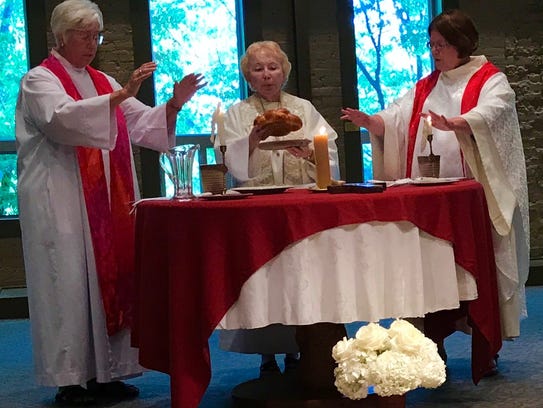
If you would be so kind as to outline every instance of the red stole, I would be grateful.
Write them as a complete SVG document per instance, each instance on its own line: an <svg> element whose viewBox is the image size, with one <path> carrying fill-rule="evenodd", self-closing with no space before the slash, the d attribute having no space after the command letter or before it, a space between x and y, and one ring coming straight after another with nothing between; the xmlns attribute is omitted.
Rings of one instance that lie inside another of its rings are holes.
<svg viewBox="0 0 543 408"><path fill-rule="evenodd" d="M109 152L110 164L110 191L108 192L101 148L76 147L86 208L91 234L96 267L105 312L108 335L112 335L122 329L130 327L133 311L134 243L134 220L130 213L130 206L134 199L134 191L129 138L124 115L118 106L116 110L117 128L117 138L115 148ZM59 61L52 54L40 64L53 72L60 80L68 95L75 100L81 100L82 98L68 73ZM87 65L87 70L99 95L110 94L113 90L106 76Z"/></svg>
<svg viewBox="0 0 543 408"><path fill-rule="evenodd" d="M412 114L409 126L406 171L406 177L410 179L411 175L415 143L420 120L420 116L424 103L428 96L435 86L440 75L440 71L435 71L417 82L415 90L415 95ZM488 79L500 70L490 62L486 62L476 73L474 73L468 82L464 91L461 103L461 115L474 108L477 104L481 90L484 84Z"/></svg>

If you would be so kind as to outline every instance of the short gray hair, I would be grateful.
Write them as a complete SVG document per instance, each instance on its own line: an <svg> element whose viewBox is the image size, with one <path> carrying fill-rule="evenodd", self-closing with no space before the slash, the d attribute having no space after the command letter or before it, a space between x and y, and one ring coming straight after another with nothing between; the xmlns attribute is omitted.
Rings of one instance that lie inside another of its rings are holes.
<svg viewBox="0 0 543 408"><path fill-rule="evenodd" d="M58 47L59 43L59 37L66 33L66 30L82 28L94 22L98 22L102 31L103 27L103 15L97 4L89 0L65 0L54 8L51 16L50 25Z"/></svg>
<svg viewBox="0 0 543 408"><path fill-rule="evenodd" d="M288 80L291 70L291 64L285 52L283 51L278 43L274 41L260 41L250 44L240 62L241 71L245 79L251 88L250 82L248 81L249 73L249 61L258 51L265 50L269 52L277 58L282 68L285 78L283 85L284 86Z"/></svg>

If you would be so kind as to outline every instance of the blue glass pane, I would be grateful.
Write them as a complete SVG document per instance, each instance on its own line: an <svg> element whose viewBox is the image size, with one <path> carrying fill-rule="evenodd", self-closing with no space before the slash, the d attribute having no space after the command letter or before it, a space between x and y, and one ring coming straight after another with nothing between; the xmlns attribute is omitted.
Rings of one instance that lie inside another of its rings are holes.
<svg viewBox="0 0 543 408"><path fill-rule="evenodd" d="M362 145L362 153L361 151L362 156L364 180L372 180L373 178L372 159L372 148L370 143L365 143L363 144Z"/></svg>
<svg viewBox="0 0 543 408"><path fill-rule="evenodd" d="M189 134L208 134L211 130L211 116L220 101L224 110L240 99L240 78L238 62L238 47L236 13L236 0L210 0L204 2L200 0L149 0L153 60L159 64L154 77L157 104L168 100L171 95L173 82L192 72L202 73L208 82L207 86L199 91L183 108L179 114L176 131L178 135Z"/></svg>

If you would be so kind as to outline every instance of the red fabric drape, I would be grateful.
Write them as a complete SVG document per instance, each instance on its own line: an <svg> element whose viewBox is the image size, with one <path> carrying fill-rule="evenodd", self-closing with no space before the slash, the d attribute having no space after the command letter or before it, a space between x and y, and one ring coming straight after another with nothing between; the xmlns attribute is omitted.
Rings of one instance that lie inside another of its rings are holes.
<svg viewBox="0 0 543 408"><path fill-rule="evenodd" d="M130 206L134 199L134 191L129 137L124 116L120 108L116 108L117 130L117 138L115 148L109 152L110 170L110 188L108 192L101 149L80 146L76 148L86 207L90 228L98 278L105 311L108 334L112 335L121 329L130 327L133 307L134 243L134 220L130 213ZM69 74L58 60L52 54L40 64L53 72L59 79L68 95L77 101L82 99ZM99 95L111 93L113 90L106 76L87 65L87 70Z"/></svg>
<svg viewBox="0 0 543 408"><path fill-rule="evenodd" d="M149 368L169 373L171 377L172 408L197 407L211 377L208 339L223 316L239 296L243 285L252 274L290 245L317 232L340 226L375 221L388 222L409 221L433 236L452 243L456 262L473 275L477 283L478 298L470 302L469 313L474 325L473 348L473 379L479 382L489 360L501 347L501 341L495 267L488 212L482 186L477 182L470 180L443 186L405 186L390 188L380 194L317 194L295 189L283 194L253 196L243 200L219 201L194 200L190 201L160 200L145 201L138 205L136 226L137 282L139 297L132 340L140 351L140 363Z"/></svg>

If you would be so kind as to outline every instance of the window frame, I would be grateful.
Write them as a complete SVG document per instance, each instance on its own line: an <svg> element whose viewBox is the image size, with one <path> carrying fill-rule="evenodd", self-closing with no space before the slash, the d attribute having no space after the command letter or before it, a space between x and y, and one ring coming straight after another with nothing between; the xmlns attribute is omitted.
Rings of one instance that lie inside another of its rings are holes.
<svg viewBox="0 0 543 408"><path fill-rule="evenodd" d="M340 42L340 57L343 106L348 106L359 107L358 88L358 83L356 67L356 39L353 21L354 13L352 0L338 0L338 30ZM358 182L363 181L364 167L363 169L362 145L370 142L369 134L366 129L361 130L350 122L344 122L345 167L346 171L345 178L348 182ZM459 0L428 0L428 5L431 17L435 16L444 9L453 8L459 8Z"/></svg>

